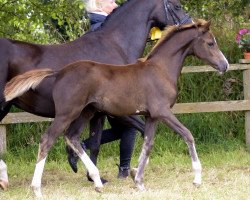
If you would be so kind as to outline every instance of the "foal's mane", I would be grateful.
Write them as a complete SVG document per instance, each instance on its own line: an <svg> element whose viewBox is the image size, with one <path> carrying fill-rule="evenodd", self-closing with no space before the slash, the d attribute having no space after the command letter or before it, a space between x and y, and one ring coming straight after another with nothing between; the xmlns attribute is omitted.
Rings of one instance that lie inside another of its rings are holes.
<svg viewBox="0 0 250 200"><path fill-rule="evenodd" d="M144 61L148 59L149 55L151 55L154 50L160 46L173 35L174 35L174 33L178 32L195 27L195 28L206 25L208 22L202 19L198 19L193 23L177 26L170 26L166 27L162 33L162 35L161 37L156 44L152 49L148 55L145 57L138 60L143 61Z"/></svg>

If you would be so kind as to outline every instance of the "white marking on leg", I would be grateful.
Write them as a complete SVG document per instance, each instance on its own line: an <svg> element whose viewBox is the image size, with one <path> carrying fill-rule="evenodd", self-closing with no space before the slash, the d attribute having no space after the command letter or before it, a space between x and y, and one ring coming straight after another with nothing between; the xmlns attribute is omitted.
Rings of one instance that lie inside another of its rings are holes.
<svg viewBox="0 0 250 200"><path fill-rule="evenodd" d="M138 161L140 165L140 161L141 163L142 161L146 156L146 150L143 148L140 155ZM148 159L147 158L147 160L148 160Z"/></svg>
<svg viewBox="0 0 250 200"><path fill-rule="evenodd" d="M84 153L79 156L86 168L89 173L90 176L94 182L95 186L97 190L103 187L103 185L100 178L99 171L95 165L93 163L89 157L86 153Z"/></svg>
<svg viewBox="0 0 250 200"><path fill-rule="evenodd" d="M149 163L149 156L146 161L146 165L150 164ZM139 163L141 159L141 157L142 155L141 154L138 160Z"/></svg>
<svg viewBox="0 0 250 200"><path fill-rule="evenodd" d="M138 161L140 164L140 161L146 157L146 150L143 148L139 157ZM149 162L149 158L148 156L146 163L146 166ZM146 135L144 139L147 140L147 136Z"/></svg>
<svg viewBox="0 0 250 200"><path fill-rule="evenodd" d="M32 181L31 185L36 196L37 197L39 198L42 197L41 188L41 181L43 172L46 159L46 156L45 158L38 162L36 165Z"/></svg>
<svg viewBox="0 0 250 200"><path fill-rule="evenodd" d="M7 170L7 166L3 160L0 160L0 181L4 181L4 182L8 183L8 177Z"/></svg>
<svg viewBox="0 0 250 200"><path fill-rule="evenodd" d="M201 185L201 181L202 181L201 175L202 169L200 161L199 160L197 161L192 162L193 172L194 170L195 176L193 183L197 185Z"/></svg>
<svg viewBox="0 0 250 200"><path fill-rule="evenodd" d="M201 175L202 169L202 167L197 154L196 149L194 143L193 146L194 151L196 159L196 160L195 162L192 158L192 167L195 174L195 177L193 183L198 186L201 185L202 179Z"/></svg>

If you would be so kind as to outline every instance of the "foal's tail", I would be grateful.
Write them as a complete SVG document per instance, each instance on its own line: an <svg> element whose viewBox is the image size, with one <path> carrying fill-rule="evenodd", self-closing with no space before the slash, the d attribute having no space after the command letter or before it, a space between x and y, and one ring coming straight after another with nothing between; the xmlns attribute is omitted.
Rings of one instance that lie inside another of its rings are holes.
<svg viewBox="0 0 250 200"><path fill-rule="evenodd" d="M20 96L26 92L30 89L34 89L41 83L44 78L50 76L54 75L54 71L50 69L44 68L46 69L42 69L32 70L20 75L16 76L9 81L6 85L5 87L4 94L6 102L11 100L15 98Z"/></svg>

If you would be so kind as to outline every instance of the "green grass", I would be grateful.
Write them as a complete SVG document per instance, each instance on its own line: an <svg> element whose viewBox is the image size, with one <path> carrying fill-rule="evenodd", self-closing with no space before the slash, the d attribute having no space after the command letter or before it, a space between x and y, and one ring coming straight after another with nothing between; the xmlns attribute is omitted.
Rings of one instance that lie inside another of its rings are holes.
<svg viewBox="0 0 250 200"><path fill-rule="evenodd" d="M44 198L49 200L54 199L200 199L224 199L232 199L247 200L250 196L250 155L242 148L232 151L219 150L215 149L208 153L200 153L200 158L203 165L203 183L201 187L197 188L192 185L193 175L189 156L185 153L179 153L167 151L161 155L152 156L149 163L145 171L145 181L146 191L141 192L134 188L134 184L132 179L120 180L116 178L118 172L116 165L118 157L109 157L105 158L101 157L99 161L99 167L101 175L110 181L106 184L101 194L95 192L92 183L86 181L85 175L86 171L79 162L79 171L76 175L71 171L65 159L65 153L61 155L62 159L57 161L49 161L46 165L42 183ZM34 162L21 161L17 159L9 162L9 170L10 188L6 191L0 191L0 199L19 199L35 199L29 186L32 178L34 167ZM137 156L133 157L132 165L135 166L137 162Z"/></svg>
<svg viewBox="0 0 250 200"><path fill-rule="evenodd" d="M154 147L150 156L150 162L145 171L145 184L148 191L140 192L134 188L134 184L131 178L121 181L116 178L118 170L117 165L119 162L119 141L103 145L101 149L98 165L101 175L110 181L104 188L102 194L99 194L94 191L93 184L86 181L86 169L79 163L79 172L74 174L67 163L64 140L61 137L50 153L46 163L44 175L42 183L44 196L44 199L154 199L246 199L250 199L250 154L245 150L244 117L243 113L207 113L205 114L195 114L179 115L178 117L192 132L195 138L198 153L203 166L203 183L200 188L196 188L192 185L193 175L191 168L191 162L186 145L180 137L168 129L161 123L158 127ZM17 125L8 127L8 152L6 156L6 160L9 172L10 188L6 191L0 191L0 199L35 199L29 186L32 180L38 147L38 142L41 134L47 127L48 123L38 124L33 124ZM138 135L132 161L132 166L136 166L142 143L142 138ZM87 137L86 131L83 137Z"/></svg>

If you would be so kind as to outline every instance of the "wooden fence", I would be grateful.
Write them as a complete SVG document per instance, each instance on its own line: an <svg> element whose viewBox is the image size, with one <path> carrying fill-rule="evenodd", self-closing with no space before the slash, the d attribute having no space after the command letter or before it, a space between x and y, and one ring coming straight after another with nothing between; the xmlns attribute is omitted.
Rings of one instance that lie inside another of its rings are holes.
<svg viewBox="0 0 250 200"><path fill-rule="evenodd" d="M250 150L250 64L231 64L229 70L239 70L243 71L244 98L244 100L223 101L207 102L183 103L179 103L174 106L172 110L175 114L190 113L218 112L239 111L245 111L245 125L246 145L249 152ZM10 113L4 118L0 124L0 154L6 152L6 125L9 124L36 122L52 121L54 119L36 116L25 112L21 112L19 113ZM194 66L190 67L184 67L181 73L190 73L207 72L216 71L212 67L208 66Z"/></svg>

